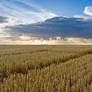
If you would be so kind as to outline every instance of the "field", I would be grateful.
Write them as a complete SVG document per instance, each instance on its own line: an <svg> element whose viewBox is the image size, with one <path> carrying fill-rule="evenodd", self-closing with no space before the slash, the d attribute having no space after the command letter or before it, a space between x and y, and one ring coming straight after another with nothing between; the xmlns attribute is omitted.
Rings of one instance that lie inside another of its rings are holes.
<svg viewBox="0 0 92 92"><path fill-rule="evenodd" d="M92 46L47 46L43 45L45 46L0 46L0 92L92 92Z"/></svg>

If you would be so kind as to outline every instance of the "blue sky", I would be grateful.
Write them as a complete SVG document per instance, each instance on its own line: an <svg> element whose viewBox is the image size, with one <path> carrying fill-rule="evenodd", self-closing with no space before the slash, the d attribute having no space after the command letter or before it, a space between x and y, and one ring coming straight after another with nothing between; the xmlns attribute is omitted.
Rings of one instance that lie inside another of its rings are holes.
<svg viewBox="0 0 92 92"><path fill-rule="evenodd" d="M92 0L32 0L43 8L45 8L49 10L50 10L58 15L63 16L69 16L70 17L76 14L83 15L84 15L83 11L86 6L91 6L92 4Z"/></svg>

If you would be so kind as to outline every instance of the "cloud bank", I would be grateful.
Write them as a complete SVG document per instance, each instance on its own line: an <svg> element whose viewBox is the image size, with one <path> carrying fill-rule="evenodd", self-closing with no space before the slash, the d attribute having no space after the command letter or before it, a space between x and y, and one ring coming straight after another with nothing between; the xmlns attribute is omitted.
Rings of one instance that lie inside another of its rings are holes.
<svg viewBox="0 0 92 92"><path fill-rule="evenodd" d="M28 36L23 36L15 40L13 39L12 41L11 39L7 37L9 39L5 39L0 42L1 46L2 44L9 45L92 45L91 41L92 43L92 39L79 38L69 37L71 38L66 38L62 39L61 37L57 37L53 39L54 38L50 38L46 40L46 39L34 37L28 37L30 36L26 37Z"/></svg>

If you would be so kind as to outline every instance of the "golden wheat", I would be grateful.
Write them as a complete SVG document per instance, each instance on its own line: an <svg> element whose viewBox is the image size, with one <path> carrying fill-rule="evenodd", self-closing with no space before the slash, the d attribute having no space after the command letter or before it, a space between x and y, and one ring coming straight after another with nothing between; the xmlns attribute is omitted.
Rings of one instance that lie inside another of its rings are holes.
<svg viewBox="0 0 92 92"><path fill-rule="evenodd" d="M92 46L0 46L0 92L92 92Z"/></svg>

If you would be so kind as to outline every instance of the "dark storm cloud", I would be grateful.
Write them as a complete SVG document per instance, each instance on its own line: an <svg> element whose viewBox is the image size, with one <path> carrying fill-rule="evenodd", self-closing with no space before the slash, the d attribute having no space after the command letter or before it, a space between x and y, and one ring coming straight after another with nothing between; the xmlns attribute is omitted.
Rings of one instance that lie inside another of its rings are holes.
<svg viewBox="0 0 92 92"><path fill-rule="evenodd" d="M92 38L92 20L88 21L89 20L85 20L81 18L68 18L60 17L56 17L51 19L44 21L46 22L41 22L33 24L21 25L14 26L10 27L8 26L5 28L7 32L13 36L20 36L24 34L28 36L40 37L46 39L52 37L54 37L59 36L64 38L65 37L77 37L88 38Z"/></svg>

